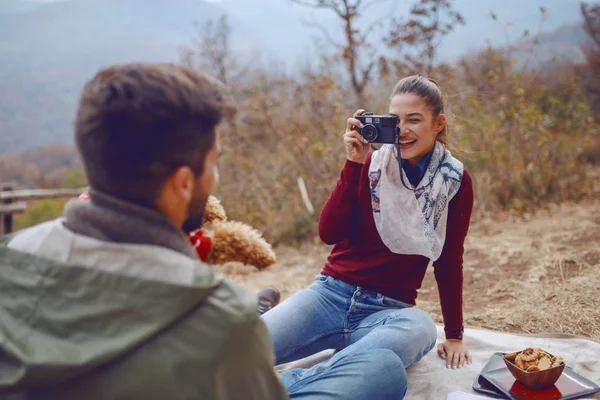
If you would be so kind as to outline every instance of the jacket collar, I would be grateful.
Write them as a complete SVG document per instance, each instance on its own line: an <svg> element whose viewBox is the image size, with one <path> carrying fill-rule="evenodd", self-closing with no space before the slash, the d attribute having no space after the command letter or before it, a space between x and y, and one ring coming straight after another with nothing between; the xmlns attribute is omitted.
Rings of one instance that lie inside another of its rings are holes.
<svg viewBox="0 0 600 400"><path fill-rule="evenodd" d="M131 203L91 188L90 193L91 201L72 200L67 203L64 210L65 226L73 232L100 240L118 243L141 244L161 246L197 259L197 254L183 230L158 211Z"/></svg>

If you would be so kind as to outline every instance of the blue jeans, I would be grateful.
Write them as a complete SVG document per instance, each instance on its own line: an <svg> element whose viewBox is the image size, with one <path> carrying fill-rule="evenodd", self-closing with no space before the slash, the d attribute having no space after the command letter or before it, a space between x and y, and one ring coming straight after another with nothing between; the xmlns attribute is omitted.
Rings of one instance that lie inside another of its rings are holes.
<svg viewBox="0 0 600 400"><path fill-rule="evenodd" d="M408 304L351 285L321 273L308 288L295 294L262 316L273 342L277 364L287 363L327 349L338 350L332 358L307 369L295 369L282 371L282 377L292 399L306 398L339 399L354 398L403 399L407 386L406 368L418 361L434 347L437 336L436 326L430 316L423 311Z"/></svg>

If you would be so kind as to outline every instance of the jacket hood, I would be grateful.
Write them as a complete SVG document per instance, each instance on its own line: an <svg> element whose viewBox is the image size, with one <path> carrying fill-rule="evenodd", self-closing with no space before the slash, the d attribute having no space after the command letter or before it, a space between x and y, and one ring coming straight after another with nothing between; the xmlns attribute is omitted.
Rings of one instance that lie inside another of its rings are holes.
<svg viewBox="0 0 600 400"><path fill-rule="evenodd" d="M88 238L87 251L84 240L65 235L55 224L46 227L46 234L52 234L62 240L63 246L54 257L36 255L7 246L13 237L0 238L0 393L27 388L56 384L79 376L129 352L162 332L204 301L221 279L211 268L198 261L169 250L153 246L104 244L107 248L101 248L98 242ZM177 274L184 263L186 278L156 279L138 274L134 267L156 266L159 257L172 259L171 265L157 265L168 274ZM89 260L93 260L94 266L82 265L75 256L63 257L59 252L75 247ZM114 261L111 257L131 261L132 270L121 273L113 272Z"/></svg>

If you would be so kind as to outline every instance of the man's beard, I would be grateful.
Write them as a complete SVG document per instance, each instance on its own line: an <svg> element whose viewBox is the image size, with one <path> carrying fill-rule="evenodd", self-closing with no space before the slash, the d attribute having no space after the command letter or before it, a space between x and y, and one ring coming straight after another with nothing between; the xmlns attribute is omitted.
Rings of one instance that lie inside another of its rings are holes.
<svg viewBox="0 0 600 400"><path fill-rule="evenodd" d="M188 217L184 223L183 222L182 229L186 232L191 232L197 230L201 228L203 223L204 210L209 196L204 196L198 195L197 197L193 197L188 207Z"/></svg>

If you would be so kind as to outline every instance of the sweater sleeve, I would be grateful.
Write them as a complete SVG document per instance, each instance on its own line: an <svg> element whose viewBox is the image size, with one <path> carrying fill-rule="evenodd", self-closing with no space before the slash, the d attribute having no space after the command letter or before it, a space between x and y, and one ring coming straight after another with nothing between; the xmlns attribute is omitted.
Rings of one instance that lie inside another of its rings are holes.
<svg viewBox="0 0 600 400"><path fill-rule="evenodd" d="M322 241L330 245L335 244L345 239L349 234L352 224L358 215L357 208L358 201L359 183L362 170L370 164L370 153L364 165L347 160L342 170L336 185L330 196L322 208L319 220L319 235Z"/></svg>
<svg viewBox="0 0 600 400"><path fill-rule="evenodd" d="M461 186L458 192L449 204L446 239L440 258L433 263L440 299L445 329L446 339L462 339L463 331L463 264L464 242L468 232L474 199L473 184L472 179L468 171L464 170Z"/></svg>

